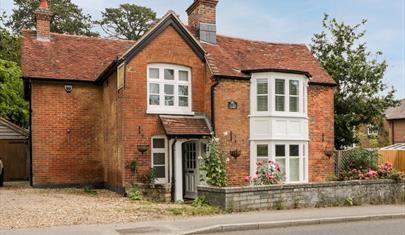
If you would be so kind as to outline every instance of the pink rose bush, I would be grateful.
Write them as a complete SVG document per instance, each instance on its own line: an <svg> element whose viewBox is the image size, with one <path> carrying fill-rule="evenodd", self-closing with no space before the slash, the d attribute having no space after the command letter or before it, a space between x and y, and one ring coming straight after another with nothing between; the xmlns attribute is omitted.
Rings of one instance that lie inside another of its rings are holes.
<svg viewBox="0 0 405 235"><path fill-rule="evenodd" d="M264 161L260 161L256 163L257 167L256 176L246 176L244 180L248 185L267 185L278 184L282 182L284 178L283 174L280 167L277 163L272 160L268 160Z"/></svg>

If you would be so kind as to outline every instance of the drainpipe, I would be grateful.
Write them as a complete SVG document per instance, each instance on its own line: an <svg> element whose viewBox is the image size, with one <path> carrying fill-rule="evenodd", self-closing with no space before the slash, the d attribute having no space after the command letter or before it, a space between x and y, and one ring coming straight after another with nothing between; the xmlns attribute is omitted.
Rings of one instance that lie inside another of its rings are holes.
<svg viewBox="0 0 405 235"><path fill-rule="evenodd" d="M30 163L29 176L30 186L33 186L33 178L32 159L32 81L33 80L29 79L29 98L30 96L29 101L29 159Z"/></svg>
<svg viewBox="0 0 405 235"><path fill-rule="evenodd" d="M175 198L175 145L177 141L177 137L176 137L173 142L171 147L172 157L172 171L171 188L171 196L173 202Z"/></svg>
<svg viewBox="0 0 405 235"><path fill-rule="evenodd" d="M215 102L215 93L216 95L215 89L218 84L219 86L219 80L214 78L215 82L211 85L211 122L212 130L214 133L215 134Z"/></svg>

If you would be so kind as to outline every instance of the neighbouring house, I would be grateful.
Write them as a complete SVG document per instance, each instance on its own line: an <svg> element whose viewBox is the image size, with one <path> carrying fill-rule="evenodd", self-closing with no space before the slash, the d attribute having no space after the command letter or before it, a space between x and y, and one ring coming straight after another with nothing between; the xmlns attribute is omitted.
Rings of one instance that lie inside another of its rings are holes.
<svg viewBox="0 0 405 235"><path fill-rule="evenodd" d="M390 145L390 144L405 143L405 99L401 99L399 106L393 107L387 109L379 120L374 124L364 125L358 128L356 133L359 137L361 146L367 148L371 148L382 147Z"/></svg>
<svg viewBox="0 0 405 235"><path fill-rule="evenodd" d="M5 119L0 117L0 159L2 162L4 173L4 181L13 181L28 180L29 176L29 145L28 141L29 137L29 132L25 129L20 127Z"/></svg>
<svg viewBox="0 0 405 235"><path fill-rule="evenodd" d="M233 141L229 148L240 150L240 157L230 157L228 168L229 185L240 185L246 175L255 175L257 160L274 159L279 163L286 175L286 183L296 183L323 180L334 173L334 161L331 155L334 145L334 92L335 82L321 66L304 44L270 43L219 35L216 31L216 7L219 0L195 0L187 10L188 26L182 23L175 12L169 11L138 41L119 40L58 34L50 32L50 22L52 14L47 7L47 1L43 0L36 12L37 23L36 31L24 30L22 34L22 72L31 109L32 170L32 185L38 187L56 187L77 186L89 184L102 186L123 193L131 188L134 183L141 183L152 167L156 175L156 182L173 201L196 197L199 180L199 157L205 154L207 139L214 132L222 137L222 133L228 132Z"/></svg>
<svg viewBox="0 0 405 235"><path fill-rule="evenodd" d="M390 143L393 144L401 143L405 143L405 99L402 99L399 106L390 108L386 110L385 115L387 121L389 126L389 135Z"/></svg>

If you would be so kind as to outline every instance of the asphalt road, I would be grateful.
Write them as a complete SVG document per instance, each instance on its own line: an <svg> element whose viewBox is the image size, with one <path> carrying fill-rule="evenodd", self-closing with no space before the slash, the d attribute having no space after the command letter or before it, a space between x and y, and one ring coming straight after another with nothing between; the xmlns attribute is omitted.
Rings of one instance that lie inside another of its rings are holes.
<svg viewBox="0 0 405 235"><path fill-rule="evenodd" d="M221 235L290 235L405 235L405 219L394 219L392 220L371 221L361 222L340 223L334 224L314 225L272 229L263 230L241 231L235 232L221 233Z"/></svg>

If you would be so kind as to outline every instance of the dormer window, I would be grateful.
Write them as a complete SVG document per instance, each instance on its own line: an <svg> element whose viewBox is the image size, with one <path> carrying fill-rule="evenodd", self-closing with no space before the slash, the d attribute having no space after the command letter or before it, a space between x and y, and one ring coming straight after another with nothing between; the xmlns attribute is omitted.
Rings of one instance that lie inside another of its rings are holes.
<svg viewBox="0 0 405 235"><path fill-rule="evenodd" d="M165 64L150 64L147 69L148 91L148 113L167 114L192 114L191 103L191 69L187 67L177 65Z"/></svg>

